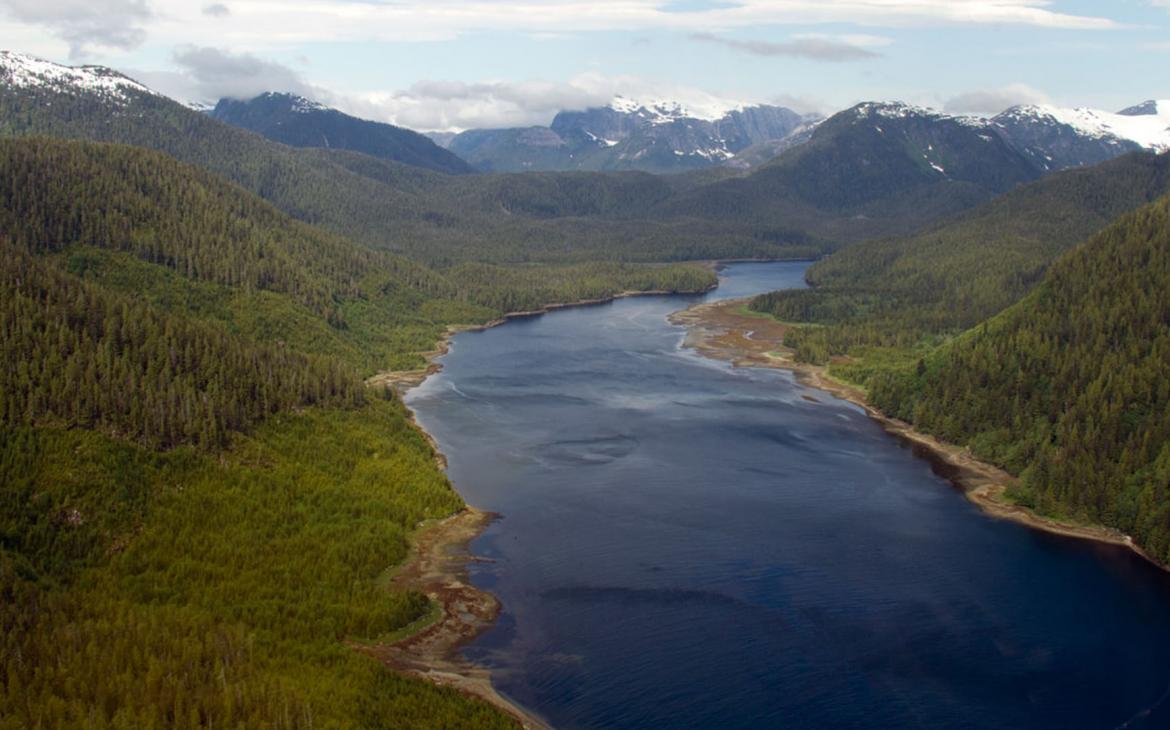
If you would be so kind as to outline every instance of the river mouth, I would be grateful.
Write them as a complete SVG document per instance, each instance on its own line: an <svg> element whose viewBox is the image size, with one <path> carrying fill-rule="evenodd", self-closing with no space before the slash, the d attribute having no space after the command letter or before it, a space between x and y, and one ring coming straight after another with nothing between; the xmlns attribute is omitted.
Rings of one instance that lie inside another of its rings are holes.
<svg viewBox="0 0 1170 730"><path fill-rule="evenodd" d="M1157 702L1170 684L1170 583L1160 571L1124 550L1045 535L986 517L858 408L802 386L787 372L731 368L680 348L684 331L665 318L702 298L652 296L518 320L490 330L457 335L440 372L407 394L407 401L448 457L451 480L471 504L503 515L471 547L491 561L471 565L471 582L499 596L505 610L496 626L464 650L469 658L490 668L497 688L559 727L1118 727ZM731 264L711 298L732 298L801 284L805 263ZM1130 727L1165 727L1168 719L1156 712Z"/></svg>

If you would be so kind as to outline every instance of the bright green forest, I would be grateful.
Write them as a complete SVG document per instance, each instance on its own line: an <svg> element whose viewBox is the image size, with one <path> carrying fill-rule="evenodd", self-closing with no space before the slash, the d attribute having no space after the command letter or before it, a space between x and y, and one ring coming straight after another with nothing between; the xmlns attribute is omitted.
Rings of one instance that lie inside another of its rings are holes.
<svg viewBox="0 0 1170 730"><path fill-rule="evenodd" d="M383 578L406 555L412 531L422 522L451 515L463 506L394 393L368 389L362 380L378 370L415 367L450 325L484 323L510 311L637 290L698 291L714 285L714 275L699 266L585 262L513 265L467 262L436 268L293 219L237 185L159 152L129 146L32 137L0 140L0 518L1 727L154 728L500 727L513 723L499 712L454 692L392 674L347 643L377 641L431 615L427 597L385 590Z"/></svg>

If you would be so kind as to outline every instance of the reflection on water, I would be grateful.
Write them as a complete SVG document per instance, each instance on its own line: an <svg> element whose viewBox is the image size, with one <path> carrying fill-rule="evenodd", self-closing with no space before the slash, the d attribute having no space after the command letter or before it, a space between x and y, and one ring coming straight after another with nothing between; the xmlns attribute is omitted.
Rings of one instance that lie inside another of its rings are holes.
<svg viewBox="0 0 1170 730"><path fill-rule="evenodd" d="M493 562L473 564L473 581L500 596L506 610L497 626L466 649L469 656L491 667L498 688L563 727L1115 728L1155 703L1170 686L1170 588L1163 574L1122 550L1042 534L984 517L915 455L849 404L799 386L787 372L733 368L680 349L683 332L665 319L697 298L653 297L560 311L457 337L441 371L407 398L448 457L451 478L470 503L504 515L472 547ZM712 299L801 285L805 264L733 264ZM1170 719L1156 712L1130 727L1169 727Z"/></svg>

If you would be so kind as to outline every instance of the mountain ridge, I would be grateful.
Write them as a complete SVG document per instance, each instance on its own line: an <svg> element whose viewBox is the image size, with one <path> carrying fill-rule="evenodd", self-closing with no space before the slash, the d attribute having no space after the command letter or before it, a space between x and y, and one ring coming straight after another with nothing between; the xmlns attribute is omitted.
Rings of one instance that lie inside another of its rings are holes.
<svg viewBox="0 0 1170 730"><path fill-rule="evenodd" d="M315 147L352 150L380 158L451 174L465 174L473 171L472 167L454 153L439 146L426 136L405 128L355 117L299 95L268 92L247 100L221 99L209 113L214 119L259 133L272 140L297 147Z"/></svg>
<svg viewBox="0 0 1170 730"><path fill-rule="evenodd" d="M608 105L558 113L548 126L489 130L468 130L449 139L447 147L484 171L511 172L534 170L638 170L663 173L690 170L721 164L752 145L788 138L816 119L773 105L728 105L695 112L679 103L660 101L645 103L618 97Z"/></svg>

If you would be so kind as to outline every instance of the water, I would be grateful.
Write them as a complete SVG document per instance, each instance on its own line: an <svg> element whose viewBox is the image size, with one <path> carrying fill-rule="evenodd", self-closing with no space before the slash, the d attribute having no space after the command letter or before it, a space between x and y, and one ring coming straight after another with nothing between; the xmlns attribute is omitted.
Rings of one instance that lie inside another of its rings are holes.
<svg viewBox="0 0 1170 730"><path fill-rule="evenodd" d="M802 285L803 263L735 264L709 297L638 298L518 320L492 330L458 335L441 371L407 398L450 461L450 476L469 503L503 515L472 547L493 562L474 564L473 582L501 597L505 610L497 626L466 649L466 655L492 668L496 686L562 728L1091 728L1170 727L1170 706L1141 716L1170 689L1170 579L1126 551L1040 533L983 515L929 467L852 405L797 384L782 371L732 368L679 349L684 330L666 323L666 315L698 301Z"/></svg>

